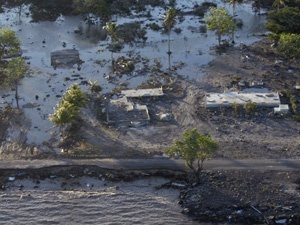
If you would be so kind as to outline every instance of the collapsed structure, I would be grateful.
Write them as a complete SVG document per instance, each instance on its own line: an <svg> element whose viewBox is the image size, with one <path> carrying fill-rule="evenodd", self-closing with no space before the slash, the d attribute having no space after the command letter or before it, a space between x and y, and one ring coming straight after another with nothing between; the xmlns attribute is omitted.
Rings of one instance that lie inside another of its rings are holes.
<svg viewBox="0 0 300 225"><path fill-rule="evenodd" d="M151 89L147 89L125 90L121 91L121 97L114 100L110 100L106 111L107 119L108 124L115 124L115 123L127 125L134 124L144 124L149 122L150 118L148 108L146 105L142 105L138 103L138 100L155 98L160 97L164 95L162 88L155 88Z"/></svg>

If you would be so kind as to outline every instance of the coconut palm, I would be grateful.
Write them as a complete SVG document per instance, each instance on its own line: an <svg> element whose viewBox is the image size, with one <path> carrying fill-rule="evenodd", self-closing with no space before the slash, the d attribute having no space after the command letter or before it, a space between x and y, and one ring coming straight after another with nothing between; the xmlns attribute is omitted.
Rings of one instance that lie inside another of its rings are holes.
<svg viewBox="0 0 300 225"><path fill-rule="evenodd" d="M285 3L290 1L288 0L274 0L273 5L274 8L275 6L278 11L281 6L285 6Z"/></svg>
<svg viewBox="0 0 300 225"><path fill-rule="evenodd" d="M67 125L71 125L72 124L75 122L79 115L79 111L78 107L75 106L69 102L60 102L57 106L54 112L54 113L49 115L49 120L55 124L55 125L59 126L62 139L63 140L65 139L66 135L66 129Z"/></svg>
<svg viewBox="0 0 300 225"><path fill-rule="evenodd" d="M72 104L77 107L86 107L86 103L88 99L87 97L87 93L82 91L78 84L76 82L69 87L63 96L62 99L63 102L68 102Z"/></svg>
<svg viewBox="0 0 300 225"><path fill-rule="evenodd" d="M171 69L171 65L170 58L172 51L171 53L170 46L170 35L172 27L176 24L176 10L173 8L169 8L164 16L164 20L163 25L166 30L167 30L168 36L168 51L167 53L169 57L169 70Z"/></svg>
<svg viewBox="0 0 300 225"><path fill-rule="evenodd" d="M107 32L111 39L110 49L111 53L112 66L114 65L114 61L113 54L115 46L115 45L119 40L119 38L117 32L119 27L117 26L115 22L107 22L105 26L102 28Z"/></svg>
<svg viewBox="0 0 300 225"><path fill-rule="evenodd" d="M95 94L100 92L102 91L102 87L98 84L98 80L95 81L89 80L89 85L90 85L89 89L91 92L91 93Z"/></svg>
<svg viewBox="0 0 300 225"><path fill-rule="evenodd" d="M233 17L235 14L236 6L239 5L241 5L243 2L243 0L227 0L228 3L232 5L233 11Z"/></svg>

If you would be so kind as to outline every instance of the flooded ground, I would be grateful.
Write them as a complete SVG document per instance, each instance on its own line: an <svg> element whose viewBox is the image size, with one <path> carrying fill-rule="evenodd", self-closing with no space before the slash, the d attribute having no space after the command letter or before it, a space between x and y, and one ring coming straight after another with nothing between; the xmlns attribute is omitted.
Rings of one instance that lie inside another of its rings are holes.
<svg viewBox="0 0 300 225"><path fill-rule="evenodd" d="M53 124L48 120L48 116L53 110L63 92L73 83L91 80L98 80L103 89L103 93L109 92L120 83L127 83L129 88L134 88L150 78L151 74L143 74L139 76L142 65L133 72L134 76L124 76L115 83L108 82L106 76L111 72L110 65L110 53L106 48L110 40L103 40L103 33L98 25L87 26L79 16L60 17L54 22L44 21L46 22L30 23L29 11L25 9L20 18L15 11L10 10L0 15L1 26L6 26L16 31L18 36L22 43L23 57L27 58L27 62L30 67L30 74L22 80L19 89L21 99L20 103L31 122L31 126L27 132L27 144L34 143L38 145L50 139ZM185 16L183 22L177 22L176 27L183 31L179 34L172 32L171 37L171 65L178 65L176 73L192 80L199 80L204 75L203 67L213 59L215 52L211 48L217 44L216 37L212 31L204 34L199 32L199 28L203 23L202 19L196 16ZM168 68L167 41L167 34L147 29L147 43L136 46L127 46L119 53L115 53L115 58L127 54L139 55L148 61L150 66L159 61L164 69ZM243 19L244 27L236 32L236 42L249 44L260 39L254 35L263 32L264 17L253 14L250 3L237 7L238 17ZM79 72L75 64L73 68L65 69L54 69L51 65L50 52L63 49L75 49L79 51L80 57L83 63ZM164 9L158 8L148 8L154 21L158 24L162 24L163 20ZM117 24L133 21L143 21L143 26L149 22L149 17L134 17L126 18L118 17ZM179 3L186 10L191 10L195 2L186 0ZM14 102L13 95L2 97L2 101ZM103 61L102 66L94 62L98 60ZM82 30L81 35L73 30ZM215 2L221 5L225 3ZM228 9L232 8L225 4Z"/></svg>

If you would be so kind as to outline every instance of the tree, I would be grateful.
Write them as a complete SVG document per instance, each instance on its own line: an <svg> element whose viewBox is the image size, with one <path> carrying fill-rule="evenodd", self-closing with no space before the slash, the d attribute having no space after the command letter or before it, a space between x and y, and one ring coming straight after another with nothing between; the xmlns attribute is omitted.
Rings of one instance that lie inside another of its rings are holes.
<svg viewBox="0 0 300 225"><path fill-rule="evenodd" d="M76 107L86 107L87 99L88 101L87 94L87 93L82 91L78 84L76 83L75 83L71 85L64 94L62 98L63 103L64 102L68 102L72 104Z"/></svg>
<svg viewBox="0 0 300 225"><path fill-rule="evenodd" d="M27 71L27 67L25 65L25 61L23 58L19 57L17 58L12 58L8 63L4 71L5 78L4 79L4 85L10 87L14 87L15 91L15 97L18 110L19 108L19 99L18 90L19 80L23 78L24 77L24 73Z"/></svg>
<svg viewBox="0 0 300 225"><path fill-rule="evenodd" d="M103 29L105 29L109 36L110 36L111 40L110 46L109 48L111 52L112 67L113 65L114 67L114 63L113 52L117 51L116 50L117 44L119 40L118 31L119 27L117 26L115 22L107 22Z"/></svg>
<svg viewBox="0 0 300 225"><path fill-rule="evenodd" d="M110 8L113 1L107 0L73 0L73 5L74 11L79 13L86 14L87 14L87 19L89 24L90 23L92 22L89 15L91 14L93 15L92 18L95 17L100 17L105 20L103 21L108 21L111 15L111 10Z"/></svg>
<svg viewBox="0 0 300 225"><path fill-rule="evenodd" d="M279 10L281 6L285 6L285 3L290 1L288 0L274 0L273 5L272 6L276 8L278 10Z"/></svg>
<svg viewBox="0 0 300 225"><path fill-rule="evenodd" d="M286 57L290 58L294 58L299 59L300 57L300 34L281 34L279 39L278 50L284 53Z"/></svg>
<svg viewBox="0 0 300 225"><path fill-rule="evenodd" d="M185 160L186 166L192 170L195 176L197 184L200 180L200 174L203 168L204 161L208 159L218 147L218 143L213 140L210 135L201 135L195 128L188 131L183 134L183 139L176 141L174 145L170 148L166 150L166 153L170 155L171 157L177 155L181 156Z"/></svg>
<svg viewBox="0 0 300 225"><path fill-rule="evenodd" d="M232 5L233 11L233 15L232 13L233 17L235 14L236 6L242 4L243 2L243 0L227 0L228 3Z"/></svg>
<svg viewBox="0 0 300 225"><path fill-rule="evenodd" d="M287 7L277 10L272 10L268 12L267 19L266 28L270 31L276 35L280 35L282 33L293 33L300 34L300 22L299 24L300 18L300 9L298 8L291 7Z"/></svg>
<svg viewBox="0 0 300 225"><path fill-rule="evenodd" d="M79 115L79 109L75 106L69 102L63 102L65 101L61 102L57 105L55 110L54 113L49 115L49 120L58 126L59 126L62 139L63 140L65 139L66 135L66 129L67 125L71 125L72 124L78 119Z"/></svg>
<svg viewBox="0 0 300 225"><path fill-rule="evenodd" d="M89 86L90 84L89 90L90 90L92 94L94 94L98 93L102 91L102 87L99 85L98 84L98 80L95 81L89 80Z"/></svg>
<svg viewBox="0 0 300 225"><path fill-rule="evenodd" d="M20 50L21 43L16 35L16 33L12 30L8 28L0 28L0 60L6 55L13 53L17 53L21 51Z"/></svg>
<svg viewBox="0 0 300 225"><path fill-rule="evenodd" d="M166 30L167 30L168 36L168 52L167 52L169 59L169 72L171 68L171 66L170 58L172 51L171 53L170 46L170 37L172 26L173 28L176 23L176 10L173 8L169 8L167 11L165 17L164 15L164 20L163 25Z"/></svg>
<svg viewBox="0 0 300 225"><path fill-rule="evenodd" d="M225 7L218 8L212 7L210 7L209 13L205 15L205 22L207 25L208 30L212 30L215 31L216 35L218 38L219 47L221 44L221 39L222 35L228 34L232 34L235 30L236 26L233 20L228 11Z"/></svg>
<svg viewBox="0 0 300 225"><path fill-rule="evenodd" d="M82 91L78 84L74 82L67 90L62 97L60 102L57 105L54 111L54 113L49 115L49 120L59 126L62 138L62 140L64 140L66 136L66 129L67 125L72 125L78 120L80 111L79 107L85 107L88 99L87 97L87 93Z"/></svg>

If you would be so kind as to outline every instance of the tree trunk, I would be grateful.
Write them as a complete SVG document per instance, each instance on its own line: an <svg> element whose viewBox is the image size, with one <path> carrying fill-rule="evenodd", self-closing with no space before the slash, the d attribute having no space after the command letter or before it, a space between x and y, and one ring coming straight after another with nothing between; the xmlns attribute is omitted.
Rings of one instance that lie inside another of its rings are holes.
<svg viewBox="0 0 300 225"><path fill-rule="evenodd" d="M16 79L15 84L15 97L18 110L19 108L19 102L18 87L18 82Z"/></svg>
<svg viewBox="0 0 300 225"><path fill-rule="evenodd" d="M169 74L170 76L171 68L171 53L172 53L170 49L170 31L169 29L168 36L168 50L167 55L168 53L168 66Z"/></svg>

